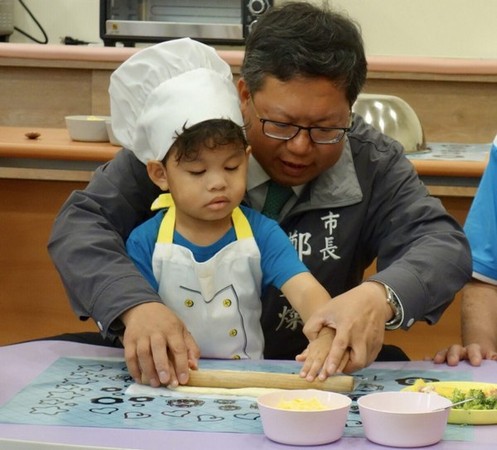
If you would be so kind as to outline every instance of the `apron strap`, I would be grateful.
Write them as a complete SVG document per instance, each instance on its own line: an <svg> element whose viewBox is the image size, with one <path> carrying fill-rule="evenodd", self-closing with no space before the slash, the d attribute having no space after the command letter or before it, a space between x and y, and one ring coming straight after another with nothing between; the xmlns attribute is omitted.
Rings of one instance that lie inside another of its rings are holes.
<svg viewBox="0 0 497 450"><path fill-rule="evenodd" d="M151 209L154 210L168 208L168 210L165 214L160 226L157 241L161 243L172 243L173 239L175 222L175 206L171 194L168 193L162 194L153 202ZM236 207L232 213L232 220L237 240L249 238L253 238L253 233L249 222L247 218L240 208Z"/></svg>
<svg viewBox="0 0 497 450"><path fill-rule="evenodd" d="M171 208L169 207L174 206L174 202L170 193L166 193L159 195L159 197L155 199L153 203L152 202L151 210L153 211L166 208Z"/></svg>
<svg viewBox="0 0 497 450"><path fill-rule="evenodd" d="M157 239L157 242L166 243L172 243L173 241L174 229L176 212L174 203L171 194L162 194L152 203L152 210L156 209L169 208L165 214L160 226Z"/></svg>
<svg viewBox="0 0 497 450"><path fill-rule="evenodd" d="M251 227L247 218L240 208L236 207L232 213L232 220L237 240L245 239L253 237L253 233Z"/></svg>

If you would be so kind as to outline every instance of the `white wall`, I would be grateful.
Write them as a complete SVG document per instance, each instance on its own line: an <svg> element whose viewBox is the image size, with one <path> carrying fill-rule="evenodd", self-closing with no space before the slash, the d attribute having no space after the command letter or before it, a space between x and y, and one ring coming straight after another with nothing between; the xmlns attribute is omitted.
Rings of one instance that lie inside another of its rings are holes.
<svg viewBox="0 0 497 450"><path fill-rule="evenodd" d="M61 38L68 36L89 42L102 43L99 34L99 0L23 0L36 19L41 24L48 36L50 44L59 44ZM43 35L38 27L18 1L15 0L14 25L39 40L43 41ZM34 42L15 30L8 42L16 42L30 43Z"/></svg>
<svg viewBox="0 0 497 450"><path fill-rule="evenodd" d="M493 0L329 0L330 4L337 8L345 10L360 23L368 55L402 55L461 58L478 58L493 59L497 58L497 1ZM315 0L316 5L321 3Z"/></svg>
<svg viewBox="0 0 497 450"><path fill-rule="evenodd" d="M368 55L421 56L459 58L472 58L497 59L497 0L327 0L333 7L345 11L361 25ZM59 44L62 37L69 36L101 45L99 34L99 0L23 0L48 34L50 44ZM42 34L19 3L15 0L15 25L41 40ZM10 42L33 42L17 32L10 37ZM322 0L308 0L313 3L320 4Z"/></svg>

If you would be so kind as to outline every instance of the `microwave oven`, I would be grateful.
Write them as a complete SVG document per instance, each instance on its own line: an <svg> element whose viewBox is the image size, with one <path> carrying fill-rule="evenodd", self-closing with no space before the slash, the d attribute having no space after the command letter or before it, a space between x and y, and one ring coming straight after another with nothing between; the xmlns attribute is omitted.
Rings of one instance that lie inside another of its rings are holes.
<svg viewBox="0 0 497 450"><path fill-rule="evenodd" d="M177 38L188 37L209 44L242 45L251 28L261 14L273 5L273 0L100 0L100 36L106 46L115 46L118 42L125 46L131 47L138 43L154 43Z"/></svg>

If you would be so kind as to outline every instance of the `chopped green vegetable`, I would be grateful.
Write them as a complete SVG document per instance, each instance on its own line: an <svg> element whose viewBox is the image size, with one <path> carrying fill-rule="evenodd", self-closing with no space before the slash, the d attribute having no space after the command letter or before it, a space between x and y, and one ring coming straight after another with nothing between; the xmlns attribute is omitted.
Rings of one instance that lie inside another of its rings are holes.
<svg viewBox="0 0 497 450"><path fill-rule="evenodd" d="M466 392L455 388L450 399L454 403L470 398L473 398L473 400L460 405L455 406L454 409L474 410L486 410L497 409L497 396L494 392L492 395L487 395L480 389L471 389Z"/></svg>

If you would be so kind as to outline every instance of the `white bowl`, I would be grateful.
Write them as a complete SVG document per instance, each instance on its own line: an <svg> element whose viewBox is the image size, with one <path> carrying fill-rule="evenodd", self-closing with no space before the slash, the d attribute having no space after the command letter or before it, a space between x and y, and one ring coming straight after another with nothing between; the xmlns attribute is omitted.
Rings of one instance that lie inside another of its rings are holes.
<svg viewBox="0 0 497 450"><path fill-rule="evenodd" d="M106 126L106 120L110 117L106 116L84 115L75 115L73 116L66 116L65 119L67 129L72 140L90 142L108 142L109 138Z"/></svg>
<svg viewBox="0 0 497 450"><path fill-rule="evenodd" d="M418 447L431 445L440 441L444 435L450 410L450 408L433 411L439 408L451 407L452 403L449 399L433 393L407 392L379 392L360 397L357 402L366 438L378 444L395 447Z"/></svg>
<svg viewBox="0 0 497 450"><path fill-rule="evenodd" d="M264 433L270 439L280 443L294 445L319 445L333 442L341 438L344 432L348 414L351 403L351 399L343 394L311 389L303 390L283 390L261 395L257 400ZM316 399L327 409L319 410L294 410L282 409L277 405L282 401L290 401L297 399L305 401Z"/></svg>
<svg viewBox="0 0 497 450"><path fill-rule="evenodd" d="M112 126L112 122L110 118L109 117L106 121L106 127L110 143L113 145L118 146L122 146L122 145L117 139L113 131Z"/></svg>

